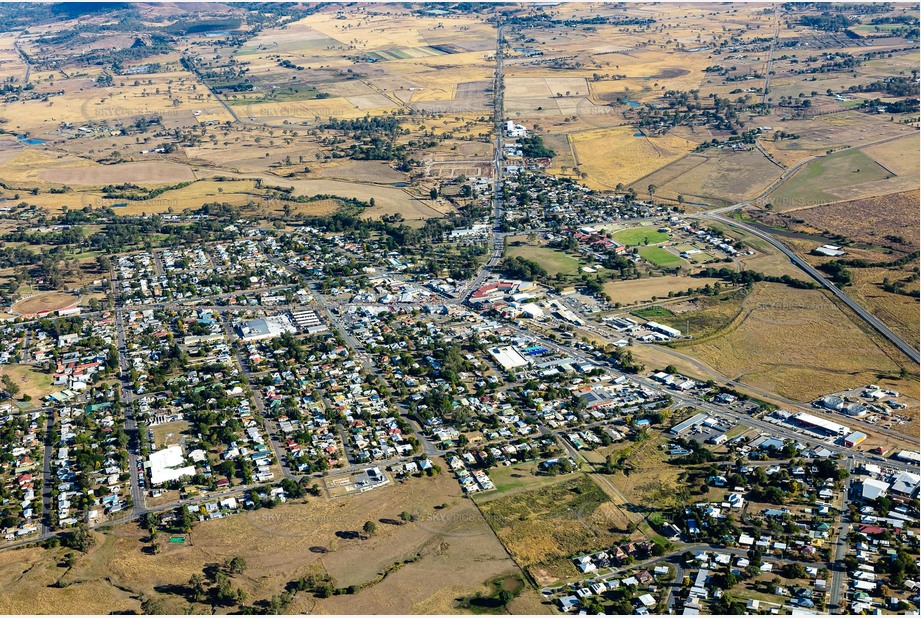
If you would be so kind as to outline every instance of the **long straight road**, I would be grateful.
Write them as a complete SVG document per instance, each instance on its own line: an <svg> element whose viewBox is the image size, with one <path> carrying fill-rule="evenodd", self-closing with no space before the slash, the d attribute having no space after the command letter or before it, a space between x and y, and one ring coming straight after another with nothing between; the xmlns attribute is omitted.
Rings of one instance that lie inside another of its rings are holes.
<svg viewBox="0 0 921 618"><path fill-rule="evenodd" d="M504 57L503 53L504 39L503 34L505 25L497 27L496 60L496 68L494 90L494 120L496 135L496 142L493 162L495 169L493 183L491 252L488 261L463 289L457 294L457 298L462 301L466 301L473 292L481 286L491 271L500 261L504 252L505 234L503 230L504 202L503 152L504 110Z"/></svg>

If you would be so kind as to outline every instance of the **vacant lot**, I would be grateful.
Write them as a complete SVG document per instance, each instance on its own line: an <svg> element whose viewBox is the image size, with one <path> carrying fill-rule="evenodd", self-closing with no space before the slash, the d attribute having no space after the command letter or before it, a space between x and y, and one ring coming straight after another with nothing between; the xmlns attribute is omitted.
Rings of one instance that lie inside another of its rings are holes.
<svg viewBox="0 0 921 618"><path fill-rule="evenodd" d="M900 358L891 347L869 335L845 312L818 290L798 290L779 284L759 283L743 302L742 311L724 328L715 334L680 346L683 351L701 359L718 371L736 380L803 401L809 401L822 394L872 383L880 372L898 372L899 367L892 358Z"/></svg>
<svg viewBox="0 0 921 618"><path fill-rule="evenodd" d="M10 364L0 366L0 375L8 375L21 390L21 395L30 395L35 402L52 392L60 389L52 385L52 376L47 373L35 370L30 365Z"/></svg>
<svg viewBox="0 0 921 618"><path fill-rule="evenodd" d="M616 538L609 529L617 510L603 491L589 477L584 476L531 491L526 491L481 502L480 509L502 542L518 563L529 570L541 583L576 574L575 567L566 559L571 555L611 545Z"/></svg>
<svg viewBox="0 0 921 618"><path fill-rule="evenodd" d="M643 245L656 244L669 240L669 235L665 232L659 232L656 227L648 226L621 230L616 232L612 236L615 241L627 246L636 246Z"/></svg>
<svg viewBox="0 0 921 618"><path fill-rule="evenodd" d="M695 289L716 283L719 279L707 278L699 278L688 276L664 276L622 281L612 281L605 284L604 290L611 296L612 302L626 305L659 299L666 298L670 292L685 292L689 289Z"/></svg>
<svg viewBox="0 0 921 618"><path fill-rule="evenodd" d="M507 255L514 257L521 257L539 263L551 276L560 273L567 275L576 274L580 265L578 259L562 251L542 246L537 246L524 244L515 246L510 244L507 249Z"/></svg>

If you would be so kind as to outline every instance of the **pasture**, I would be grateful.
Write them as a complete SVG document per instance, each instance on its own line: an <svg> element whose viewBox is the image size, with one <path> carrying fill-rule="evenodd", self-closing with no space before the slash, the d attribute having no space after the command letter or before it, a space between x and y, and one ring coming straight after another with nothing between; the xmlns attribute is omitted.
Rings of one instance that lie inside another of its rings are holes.
<svg viewBox="0 0 921 618"><path fill-rule="evenodd" d="M758 283L742 302L741 312L726 325L710 335L699 336L692 327L693 341L676 344L683 352L696 357L730 378L801 401L809 401L823 394L871 383L880 372L897 372L902 358L891 346L866 333L851 315L818 290L797 290L781 284ZM679 322L690 317L686 313Z"/></svg>

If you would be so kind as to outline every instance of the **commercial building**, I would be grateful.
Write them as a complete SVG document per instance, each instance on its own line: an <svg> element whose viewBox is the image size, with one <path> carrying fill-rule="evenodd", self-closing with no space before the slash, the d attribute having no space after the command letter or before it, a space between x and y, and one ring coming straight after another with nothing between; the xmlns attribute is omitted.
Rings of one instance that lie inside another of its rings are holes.
<svg viewBox="0 0 921 618"><path fill-rule="evenodd" d="M259 318L237 325L238 332L242 340L247 341L256 341L273 338L281 335L285 333L289 333L293 334L297 333L297 329L287 315L275 315L263 318Z"/></svg>
<svg viewBox="0 0 921 618"><path fill-rule="evenodd" d="M851 433L851 428L820 417L806 413L799 413L792 417L795 422L804 427L830 435L845 435Z"/></svg>
<svg viewBox="0 0 921 618"><path fill-rule="evenodd" d="M491 348L489 352L493 357L506 371L528 365L528 361L512 346Z"/></svg>
<svg viewBox="0 0 921 618"><path fill-rule="evenodd" d="M174 445L167 448L149 454L148 463L151 485L156 486L185 477L195 476L195 466L183 466L185 459L180 445Z"/></svg>
<svg viewBox="0 0 921 618"><path fill-rule="evenodd" d="M704 423L709 417L706 413L700 413L680 423L679 423L671 428L670 433L679 436L695 427Z"/></svg>
<svg viewBox="0 0 921 618"><path fill-rule="evenodd" d="M844 445L848 447L854 447L861 443L867 439L867 435L864 433L859 431L855 431L849 435L844 438Z"/></svg>

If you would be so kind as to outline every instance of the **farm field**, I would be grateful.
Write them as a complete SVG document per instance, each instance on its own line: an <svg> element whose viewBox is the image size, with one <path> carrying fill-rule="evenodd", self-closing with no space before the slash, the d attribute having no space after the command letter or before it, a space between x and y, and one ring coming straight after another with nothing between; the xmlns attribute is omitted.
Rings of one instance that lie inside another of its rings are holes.
<svg viewBox="0 0 921 618"><path fill-rule="evenodd" d="M629 185L677 160L695 148L696 144L685 139L671 136L657 137L636 136L638 131L631 127L608 128L570 134L570 138L576 153L579 169L589 175L584 181L587 186L597 189L613 190L618 183Z"/></svg>
<svg viewBox="0 0 921 618"><path fill-rule="evenodd" d="M853 187L890 178L892 174L858 149L842 153L830 155L809 163L793 177L766 198L776 210L783 211L838 201L848 193Z"/></svg>

